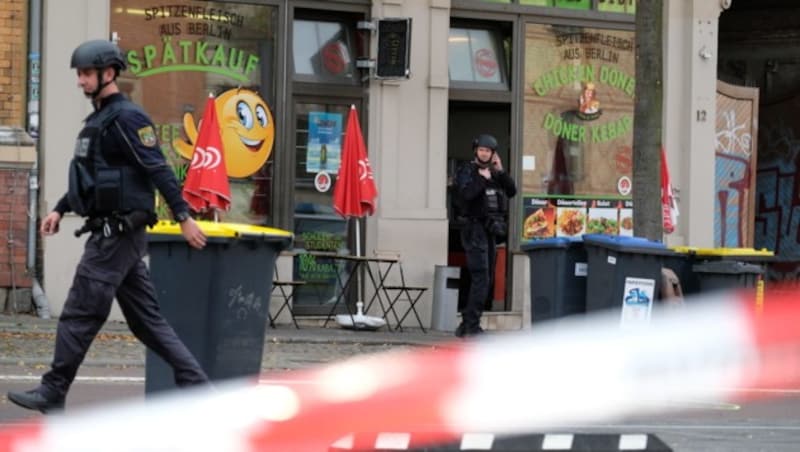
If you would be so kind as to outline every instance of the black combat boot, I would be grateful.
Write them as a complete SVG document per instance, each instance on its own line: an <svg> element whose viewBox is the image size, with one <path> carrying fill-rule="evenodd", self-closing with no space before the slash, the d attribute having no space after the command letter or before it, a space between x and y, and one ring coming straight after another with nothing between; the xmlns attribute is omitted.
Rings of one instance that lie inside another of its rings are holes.
<svg viewBox="0 0 800 452"><path fill-rule="evenodd" d="M64 398L49 398L37 389L22 392L10 391L7 394L8 399L17 405L30 410L37 410L45 414L52 413L56 411L60 411L64 409Z"/></svg>

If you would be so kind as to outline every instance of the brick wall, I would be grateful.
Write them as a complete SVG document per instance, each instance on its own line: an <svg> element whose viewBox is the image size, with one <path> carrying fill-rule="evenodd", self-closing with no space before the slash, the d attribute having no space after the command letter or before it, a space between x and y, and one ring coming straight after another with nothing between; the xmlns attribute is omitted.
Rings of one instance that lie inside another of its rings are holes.
<svg viewBox="0 0 800 452"><path fill-rule="evenodd" d="M20 166L21 162L13 157L13 153L2 152L0 171L0 287L31 287L31 281L26 272L27 236L28 180L29 170L14 168ZM0 127L25 128L26 118L28 7L28 0L0 0Z"/></svg>
<svg viewBox="0 0 800 452"><path fill-rule="evenodd" d="M31 287L31 280L26 271L27 237L28 180L29 170L25 169L12 169L2 168L0 172L0 287Z"/></svg>
<svg viewBox="0 0 800 452"><path fill-rule="evenodd" d="M27 79L27 30L28 16L27 5L29 0L1 0L0 5L0 125L21 127L25 126Z"/></svg>

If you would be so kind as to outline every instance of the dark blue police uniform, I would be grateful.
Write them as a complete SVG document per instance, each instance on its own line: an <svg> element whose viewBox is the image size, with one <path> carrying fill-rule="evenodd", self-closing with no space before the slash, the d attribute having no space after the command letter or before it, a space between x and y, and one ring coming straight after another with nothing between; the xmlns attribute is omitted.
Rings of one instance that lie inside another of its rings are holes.
<svg viewBox="0 0 800 452"><path fill-rule="evenodd" d="M457 191L459 215L463 223L461 230L461 241L465 252L470 281L469 295L462 311L462 322L456 334L460 336L476 334L481 331L480 320L485 302L489 296L493 286L497 238L500 233L505 233L506 229L504 218L507 212L507 199L516 195L516 187L512 178L506 172L493 170L491 178L487 179L480 175L478 165L473 161L460 166L454 178L455 187Z"/></svg>
<svg viewBox="0 0 800 452"><path fill-rule="evenodd" d="M154 220L155 188L160 191L176 216L188 214L188 206L182 198L178 184L160 149L152 122L142 109L117 93L100 100L100 107L87 118L78 138L70 168L69 192L57 203L55 210L61 214L71 211L88 219L84 230L90 233L58 324L55 351L51 370L44 375L39 389L47 399L63 400L91 343L109 315L115 296L130 328L137 338L173 367L176 385L183 386L205 383L209 380L196 360L160 313L154 288L143 259L147 252L146 224Z"/></svg>

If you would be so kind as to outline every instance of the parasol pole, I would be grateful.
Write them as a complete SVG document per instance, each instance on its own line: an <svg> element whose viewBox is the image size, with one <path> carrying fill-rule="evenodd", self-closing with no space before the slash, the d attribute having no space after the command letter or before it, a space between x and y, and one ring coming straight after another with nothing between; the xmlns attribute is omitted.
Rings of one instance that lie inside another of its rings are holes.
<svg viewBox="0 0 800 452"><path fill-rule="evenodd" d="M353 217L355 224L356 257L361 257L360 242L360 224L359 217ZM363 302L362 295L363 273L363 269L360 265L359 268L357 286L357 302Z"/></svg>

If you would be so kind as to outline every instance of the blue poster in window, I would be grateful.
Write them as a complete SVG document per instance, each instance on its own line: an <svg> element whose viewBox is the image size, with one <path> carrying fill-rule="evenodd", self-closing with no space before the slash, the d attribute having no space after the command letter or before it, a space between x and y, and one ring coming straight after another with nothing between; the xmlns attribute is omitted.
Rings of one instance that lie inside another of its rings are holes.
<svg viewBox="0 0 800 452"><path fill-rule="evenodd" d="M308 118L309 125L306 161L306 171L310 173L317 173L321 171L326 171L332 174L337 174L340 165L343 115L338 113L310 112Z"/></svg>

